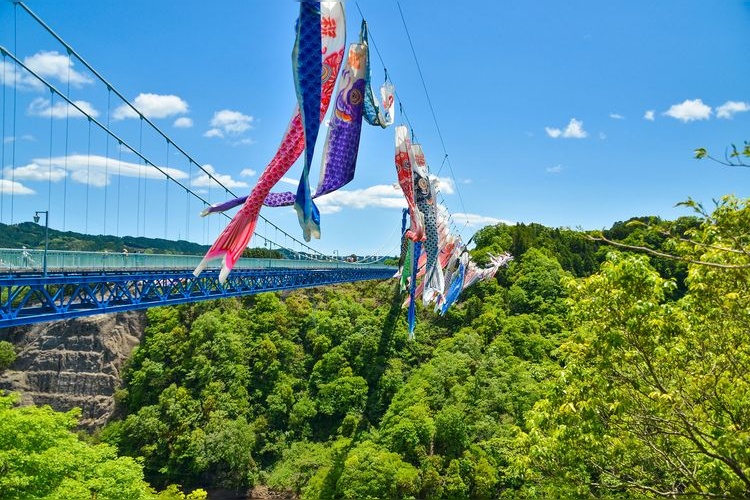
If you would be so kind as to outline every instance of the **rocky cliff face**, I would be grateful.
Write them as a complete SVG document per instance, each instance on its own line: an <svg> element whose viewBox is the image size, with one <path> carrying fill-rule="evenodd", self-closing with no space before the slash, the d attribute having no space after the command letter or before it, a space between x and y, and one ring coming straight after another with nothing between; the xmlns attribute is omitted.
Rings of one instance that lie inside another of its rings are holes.
<svg viewBox="0 0 750 500"><path fill-rule="evenodd" d="M102 426L110 417L114 409L114 392L120 385L122 368L130 353L140 340L146 325L145 313L138 311L101 315L0 330L0 340L7 340L15 345L18 357L10 369L0 375L0 388L20 392L23 404L48 405L58 410L66 411L74 407L82 408L82 427L90 429Z"/></svg>

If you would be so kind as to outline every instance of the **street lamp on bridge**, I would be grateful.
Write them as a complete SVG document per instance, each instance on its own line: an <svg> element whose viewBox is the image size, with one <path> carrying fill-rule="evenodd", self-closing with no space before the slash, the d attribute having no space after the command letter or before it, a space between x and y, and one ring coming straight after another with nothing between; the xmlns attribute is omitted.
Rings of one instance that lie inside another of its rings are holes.
<svg viewBox="0 0 750 500"><path fill-rule="evenodd" d="M34 223L38 224L40 219L39 214L45 214L45 242L43 258L43 275L46 279L47 275L47 263L48 241L48 219L49 211L35 211L35 214L33 218Z"/></svg>

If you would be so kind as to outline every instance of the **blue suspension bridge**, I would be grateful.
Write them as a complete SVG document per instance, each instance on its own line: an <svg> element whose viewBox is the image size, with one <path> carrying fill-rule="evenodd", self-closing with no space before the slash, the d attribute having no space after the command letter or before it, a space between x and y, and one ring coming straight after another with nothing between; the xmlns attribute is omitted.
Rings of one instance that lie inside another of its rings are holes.
<svg viewBox="0 0 750 500"><path fill-rule="evenodd" d="M2 150L0 158L0 231L27 220L32 211L45 228L44 248L0 248L0 328L85 316L259 293L348 282L390 278L396 270L375 256L350 259L325 255L297 239L263 216L249 246L278 252L286 258L241 258L225 283L219 283L218 270L206 270L196 278L192 272L204 255L169 255L128 252L89 252L48 249L50 213L57 213L61 231L77 230L85 234L160 236L167 240L189 239L199 231L205 244L211 243L228 216L203 218L196 228L195 215L206 206L238 196L211 167L200 164L167 135L22 2L13 2L13 37L0 39L2 102ZM35 28L34 39L43 38L61 51L45 49L22 56L18 48L19 17L27 29ZM99 91L107 109L104 117L79 96L82 82ZM46 137L49 154L32 156L27 142L41 143ZM47 194L45 210L30 209L27 198ZM26 181L46 182L46 193L31 189Z"/></svg>

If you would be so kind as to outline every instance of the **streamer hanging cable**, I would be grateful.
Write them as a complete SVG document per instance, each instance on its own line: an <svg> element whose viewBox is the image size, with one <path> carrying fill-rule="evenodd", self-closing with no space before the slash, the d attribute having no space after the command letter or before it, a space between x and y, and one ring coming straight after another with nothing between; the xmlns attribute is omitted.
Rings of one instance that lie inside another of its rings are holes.
<svg viewBox="0 0 750 500"><path fill-rule="evenodd" d="M416 142L416 135L412 124L403 102L397 91L395 91L394 94L399 105L399 110L403 120L405 120L408 126L412 141L412 142ZM374 49L389 79L395 84L392 77L387 71L387 69L381 53L370 31L369 34L371 45ZM443 150L444 156L443 163L438 171L438 175L447 161L450 167L450 160L447 153L444 142L442 142L442 135L438 127L437 126ZM458 193L460 202L465 214L466 212L461 193L457 183L455 179L455 175L452 174L454 184L456 185L456 192ZM422 77L423 86L432 111L434 122L437 124L435 117L434 109L426 89L426 86ZM415 52L412 43L412 52L415 54L415 58L421 78L421 68L419 67ZM362 18L364 19L364 15L358 3L355 3L356 6ZM411 44L411 39L407 31L407 35ZM449 211L448 213L449 219L452 218ZM403 13L401 16L403 22ZM452 172L452 165L451 167L451 174Z"/></svg>
<svg viewBox="0 0 750 500"><path fill-rule="evenodd" d="M397 5L400 15L409 43L415 62L418 72L428 103L444 153L444 162L448 164L456 189L463 212L467 213L459 187L455 177L445 143L427 87L412 40L404 15L399 2L397 2ZM437 176L442 169L442 165L441 168L438 172Z"/></svg>

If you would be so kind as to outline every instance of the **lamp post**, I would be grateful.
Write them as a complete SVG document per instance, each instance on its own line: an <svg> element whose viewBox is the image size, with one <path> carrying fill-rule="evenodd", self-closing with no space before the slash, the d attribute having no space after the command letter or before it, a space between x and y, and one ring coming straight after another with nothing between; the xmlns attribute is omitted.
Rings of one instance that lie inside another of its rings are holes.
<svg viewBox="0 0 750 500"><path fill-rule="evenodd" d="M39 223L40 218L39 214L45 214L45 244L43 258L43 275L46 279L47 275L47 263L48 241L48 221L49 211L35 211L35 214L33 218L35 223Z"/></svg>

